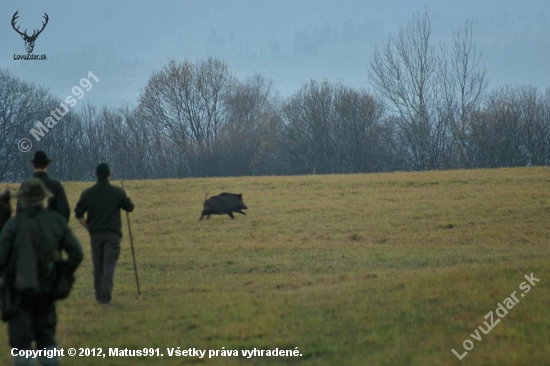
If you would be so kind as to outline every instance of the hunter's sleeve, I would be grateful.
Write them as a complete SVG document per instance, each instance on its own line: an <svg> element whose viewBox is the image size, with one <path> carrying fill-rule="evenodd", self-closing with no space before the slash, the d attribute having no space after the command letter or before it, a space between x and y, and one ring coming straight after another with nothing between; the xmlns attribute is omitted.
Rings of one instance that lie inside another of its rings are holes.
<svg viewBox="0 0 550 366"><path fill-rule="evenodd" d="M57 201L57 212L63 216L67 221L68 222L70 218L70 208L66 194L65 190L61 184L59 184L57 190L55 194L55 198Z"/></svg>
<svg viewBox="0 0 550 366"><path fill-rule="evenodd" d="M134 205L130 198L124 192L124 194L121 206L122 209L128 212L132 212L134 209Z"/></svg>
<svg viewBox="0 0 550 366"><path fill-rule="evenodd" d="M73 270L73 271L77 269L83 258L83 251L80 243L73 233L71 229L67 226L63 236L61 245L63 249L67 252L68 256L68 260L69 264Z"/></svg>
<svg viewBox="0 0 550 366"><path fill-rule="evenodd" d="M76 205L75 210L74 210L76 218L83 218L85 213L88 211L87 199L86 201L85 196L85 192L83 192L79 200Z"/></svg>
<svg viewBox="0 0 550 366"><path fill-rule="evenodd" d="M10 249L12 246L13 241L15 237L15 220L16 219L12 218L7 221L1 231L0 238L0 273L3 273L4 270L9 261L10 257Z"/></svg>

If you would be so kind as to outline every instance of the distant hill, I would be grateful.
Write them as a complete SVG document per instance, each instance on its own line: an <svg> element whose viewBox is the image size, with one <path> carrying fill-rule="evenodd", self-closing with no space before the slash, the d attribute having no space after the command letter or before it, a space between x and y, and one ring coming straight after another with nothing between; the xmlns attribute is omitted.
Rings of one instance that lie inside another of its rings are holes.
<svg viewBox="0 0 550 366"><path fill-rule="evenodd" d="M41 24L43 13L48 12L50 21L36 43L35 54L47 54L48 61L13 61L14 53L25 53L23 41L13 30L9 21L4 20L0 26L0 67L8 68L18 77L46 86L63 99L89 69L101 79L101 86L86 95L84 100L101 105L136 104L140 89L144 87L152 72L159 69L170 58L196 60L212 56L226 61L238 77L260 73L273 80L274 87L284 96L292 94L310 79L338 80L355 87L368 87L367 74L368 63L375 46L383 46L391 34L395 35L399 27L409 21L417 10L424 10L424 1L348 1L308 0L249 1L243 0L198 2L169 0L158 3L132 1L132 11L128 11L128 3L102 0L88 9L75 4L45 4L42 8L9 0L2 11L3 19L10 19L15 10L19 10L18 24L30 29ZM547 61L550 57L550 2L536 1L523 5L513 1L486 1L482 3L469 0L460 3L440 1L428 5L432 16L434 39L451 40L452 30L469 18L474 20L474 35L476 44L483 52L482 62L487 69L491 88L507 84L528 84L543 88L550 86L550 75L547 71Z"/></svg>

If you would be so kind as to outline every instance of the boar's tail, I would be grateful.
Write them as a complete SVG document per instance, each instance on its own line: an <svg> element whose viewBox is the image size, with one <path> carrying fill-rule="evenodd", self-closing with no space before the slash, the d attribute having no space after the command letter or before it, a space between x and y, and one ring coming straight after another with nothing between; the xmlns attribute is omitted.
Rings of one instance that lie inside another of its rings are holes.
<svg viewBox="0 0 550 366"><path fill-rule="evenodd" d="M205 197L205 201L207 199L209 192L206 192Z"/></svg>

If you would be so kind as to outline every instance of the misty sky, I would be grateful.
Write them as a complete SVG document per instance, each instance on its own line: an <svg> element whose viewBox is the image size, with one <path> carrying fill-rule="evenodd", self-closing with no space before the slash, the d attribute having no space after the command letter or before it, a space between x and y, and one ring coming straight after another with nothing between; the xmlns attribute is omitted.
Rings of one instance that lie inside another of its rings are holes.
<svg viewBox="0 0 550 366"><path fill-rule="evenodd" d="M53 0L48 2L2 0L0 11L0 67L6 68L18 77L47 87L63 100L80 79L92 71L101 81L81 99L99 105L119 106L123 104L136 105L139 94L153 71L160 69L170 59L196 61L212 56L224 60L239 79L259 73L270 79L276 92L285 97L297 92L309 79L340 81L353 87L370 89L367 76L369 61L375 46L381 46L418 12L427 8L433 20L433 38L449 43L453 31L468 19L473 20L475 43L482 52L482 64L487 70L490 90L507 84L535 86L542 90L550 86L550 0L498 0L466 1L435 0L431 1L407 0L209 0L126 1L106 0L90 2ZM11 18L18 9L17 25L31 33L41 27L44 13L48 14L49 22L36 41L33 55L47 54L47 61L30 61L14 60L14 55L26 54L23 40L11 27Z"/></svg>

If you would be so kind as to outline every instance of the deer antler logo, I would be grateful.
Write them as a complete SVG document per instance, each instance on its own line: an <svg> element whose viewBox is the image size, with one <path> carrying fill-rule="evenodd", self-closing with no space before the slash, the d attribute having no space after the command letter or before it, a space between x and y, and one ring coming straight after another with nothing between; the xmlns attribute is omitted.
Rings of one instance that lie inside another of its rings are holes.
<svg viewBox="0 0 550 366"><path fill-rule="evenodd" d="M19 16L18 15L18 11L12 16L12 26L15 31L20 34L25 42L25 46L28 54L32 53L34 46L36 40L39 34L43 31L47 24L49 19L47 13L44 14L45 22L43 22L42 29L38 30L34 30L33 34L31 36L27 35L27 29L23 33L19 31L19 25L16 29L16 20Z"/></svg>

